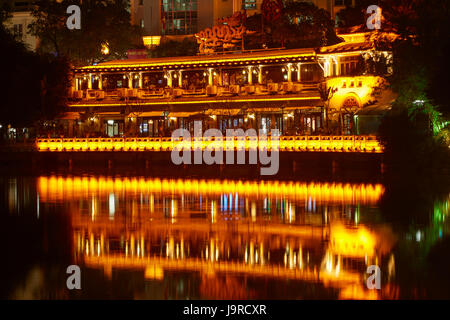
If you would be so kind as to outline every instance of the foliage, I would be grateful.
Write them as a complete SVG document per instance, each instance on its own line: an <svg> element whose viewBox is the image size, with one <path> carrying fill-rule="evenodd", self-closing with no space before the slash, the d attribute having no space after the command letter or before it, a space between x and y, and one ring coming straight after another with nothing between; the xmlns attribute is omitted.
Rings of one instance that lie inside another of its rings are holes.
<svg viewBox="0 0 450 320"><path fill-rule="evenodd" d="M370 14L367 13L367 8L371 5L377 4L372 0L358 0L360 1L355 1L355 5L353 6L346 5L344 9L343 9L337 13L337 19L338 27L345 27L343 28L349 27L363 25L365 26L367 19Z"/></svg>
<svg viewBox="0 0 450 320"><path fill-rule="evenodd" d="M4 3L0 3L0 25L4 25L3 24L8 18L10 18L12 9L10 4L7 2L2 2Z"/></svg>
<svg viewBox="0 0 450 320"><path fill-rule="evenodd" d="M443 1L407 0L384 0L379 3L383 10L383 19L382 27L386 31L394 31L399 36L390 44L393 52L393 67L394 73L388 79L390 86L398 95L390 113L384 119L380 129L381 138L385 146L385 158L390 167L397 173L402 172L406 174L413 172L441 173L448 171L450 160L449 148L445 117L450 116L450 109L447 94L449 82L443 70L448 70L449 39L448 35L450 30L447 21L444 16L448 17L450 5ZM383 40L378 39L378 43L382 44Z"/></svg>
<svg viewBox="0 0 450 320"><path fill-rule="evenodd" d="M75 65L84 64L90 64L107 59L116 59L125 57L128 49L136 48L141 46L139 28L130 24L130 15L128 11L128 1L122 0L104 0L100 1L88 0L82 1L64 0L60 3L49 0L42 0L33 12L35 20L29 27L30 31L41 39L40 51L56 55L68 57ZM81 30L69 30L66 25L66 21L69 16L66 12L67 7L74 4L79 5L81 9ZM107 43L109 48L109 55L104 56L101 51L102 45Z"/></svg>
<svg viewBox="0 0 450 320"><path fill-rule="evenodd" d="M272 48L281 47L292 48L315 47L326 45L330 45L340 42L334 30L334 22L331 20L330 15L326 10L317 8L314 4L306 2L299 2L291 0L285 2L283 13L279 19L271 22L264 21L261 14L256 14L247 18L246 25L247 29L257 32L245 38L245 49L259 49L265 47Z"/></svg>
<svg viewBox="0 0 450 320"><path fill-rule="evenodd" d="M67 77L69 68L69 64L67 60L63 58L58 58L48 55L39 55L33 52L27 50L23 43L17 42L11 34L0 24L0 45L3 51L2 59L0 61L0 67L2 71L2 77L0 77L0 94L2 98L1 102L0 121L3 125L11 125L14 127L21 127L30 126L34 121L52 118L63 110L65 104L66 94L70 83Z"/></svg>
<svg viewBox="0 0 450 320"><path fill-rule="evenodd" d="M198 46L197 42L194 38L184 37L183 41L179 41L171 40L162 42L159 46L149 51L149 56L156 58L163 57L186 56L191 56L196 55L198 50Z"/></svg>

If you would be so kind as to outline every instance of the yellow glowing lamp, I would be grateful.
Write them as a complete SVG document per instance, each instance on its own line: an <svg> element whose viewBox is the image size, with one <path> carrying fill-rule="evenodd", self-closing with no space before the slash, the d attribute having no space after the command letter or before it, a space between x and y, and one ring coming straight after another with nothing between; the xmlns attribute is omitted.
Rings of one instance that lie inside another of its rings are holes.
<svg viewBox="0 0 450 320"><path fill-rule="evenodd" d="M109 53L109 44L107 41L106 43L102 43L101 46L101 53L104 55L108 55Z"/></svg>

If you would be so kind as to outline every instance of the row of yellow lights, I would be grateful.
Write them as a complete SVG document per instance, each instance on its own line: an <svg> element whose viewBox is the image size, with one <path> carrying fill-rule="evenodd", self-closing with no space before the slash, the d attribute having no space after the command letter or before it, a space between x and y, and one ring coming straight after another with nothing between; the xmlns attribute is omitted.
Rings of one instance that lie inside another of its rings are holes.
<svg viewBox="0 0 450 320"><path fill-rule="evenodd" d="M237 193L241 196L254 197L275 196L291 199L306 199L311 198L319 202L350 203L358 202L364 204L377 203L384 191L382 184L353 184L331 183L313 183L266 181L218 180L174 179L163 179L155 178L147 179L141 178L73 177L41 176L37 182L40 200L44 202L51 201L77 199L94 195L105 196L113 192L118 193L124 192L137 194L141 193L178 194L198 194L207 195L233 194Z"/></svg>
<svg viewBox="0 0 450 320"><path fill-rule="evenodd" d="M282 97L278 98L265 96L261 96L260 98L243 98L239 99L235 98L225 99L214 99L206 100L201 97L197 99L193 100L185 100L181 101L171 100L169 104L174 105L198 104L219 103L256 102L279 101L293 101L320 100L321 98L317 96L309 95L305 97L294 96L296 97ZM89 107L94 105L97 107L114 107L123 106L124 103L86 103L84 104L70 104L69 106L70 108L77 107ZM140 106L161 105L167 103L167 99L158 97L159 101L148 102L140 100L137 104ZM160 100L164 99L164 101Z"/></svg>
<svg viewBox="0 0 450 320"><path fill-rule="evenodd" d="M219 59L207 59L199 60L198 57L191 57L197 60L184 61L174 58L163 59L169 62L164 62L160 61L156 62L150 62L153 60L143 60L146 61L142 63L122 64L104 64L87 66L75 69L76 72L81 72L85 70L90 70L94 71L99 69L104 70L108 69L113 70L123 70L126 68L134 68L135 71L140 68L151 67L155 68L168 67L168 66L181 68L186 67L206 67L215 64L219 64L223 66L232 64L237 65L258 63L257 64L265 63L274 62L276 63L281 62L286 62L291 59L300 61L306 58L313 59L315 56L314 52L302 52L304 53L282 54L274 56L267 56L267 53L258 57L244 57L235 58L231 56L223 56Z"/></svg>
<svg viewBox="0 0 450 320"><path fill-rule="evenodd" d="M39 151L170 151L177 147L180 151L183 148L193 150L204 149L211 150L241 150L272 149L272 142L270 138L264 139L258 139L258 137L251 137L243 136L230 141L223 139L214 140L213 138L194 138L187 140L168 138L84 138L62 139L37 139L36 146ZM283 136L278 138L279 151L297 151L344 152L368 152L381 153L383 149L376 137L372 136Z"/></svg>

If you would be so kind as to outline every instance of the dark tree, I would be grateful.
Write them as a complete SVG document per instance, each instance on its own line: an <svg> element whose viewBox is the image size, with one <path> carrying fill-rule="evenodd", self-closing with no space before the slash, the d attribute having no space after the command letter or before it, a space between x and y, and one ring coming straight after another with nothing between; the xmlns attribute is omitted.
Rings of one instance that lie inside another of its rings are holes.
<svg viewBox="0 0 450 320"><path fill-rule="evenodd" d="M70 85L68 77L69 65L67 60L48 55L39 55L33 52L27 50L23 43L17 42L11 34L0 23L0 46L3 51L0 67L2 74L0 78L0 123L5 126L10 125L17 128L30 126L36 121L40 120L51 119L63 110L65 106L67 91Z"/></svg>
<svg viewBox="0 0 450 320"><path fill-rule="evenodd" d="M411 173L426 170L428 172L439 172L440 177L449 177L441 174L443 170L448 170L450 161L448 139L449 132L445 125L450 114L450 106L447 95L450 84L446 73L449 68L449 63L448 59L450 46L448 18L450 11L450 5L448 1L436 0L385 0L381 2L384 18L381 30L394 31L398 36L391 45L394 57L393 74L389 79L392 89L399 95L391 111L385 118L381 128L381 136L386 146L386 159L399 171L409 167Z"/></svg>
<svg viewBox="0 0 450 320"><path fill-rule="evenodd" d="M323 9L320 9L311 3L290 0L285 2L281 17L272 21L267 21L259 14L249 17L246 22L246 29L257 32L245 38L245 45L246 49L260 48L264 47L273 48L279 47L294 48L315 47L336 44L340 41L335 32L334 26L334 22L331 18L329 12Z"/></svg>
<svg viewBox="0 0 450 320"><path fill-rule="evenodd" d="M347 28L345 27L360 26L365 26L367 19L370 16L367 12L367 8L372 5L378 5L380 1L368 0L356 0L354 6L346 4L345 8L337 13L337 19L338 27L342 27Z"/></svg>
<svg viewBox="0 0 450 320"><path fill-rule="evenodd" d="M68 57L75 65L84 64L90 64L104 60L116 59L125 57L127 50L142 46L139 28L130 24L130 15L128 11L128 1L122 0L104 0L100 1L88 0L80 1L64 0L60 3L49 0L42 0L33 12L36 21L29 26L31 32L41 39L40 51ZM81 30L69 30L65 24L69 16L66 12L67 7L74 4L79 5L81 9ZM109 50L108 54L102 53L102 48L105 44Z"/></svg>

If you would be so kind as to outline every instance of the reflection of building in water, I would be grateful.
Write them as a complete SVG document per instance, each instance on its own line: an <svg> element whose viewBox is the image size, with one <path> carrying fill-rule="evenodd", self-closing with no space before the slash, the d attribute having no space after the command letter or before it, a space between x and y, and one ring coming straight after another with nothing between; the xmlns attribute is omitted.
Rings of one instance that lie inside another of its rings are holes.
<svg viewBox="0 0 450 320"><path fill-rule="evenodd" d="M324 184L282 182L276 181L264 182L181 180L40 177L38 181L41 202L63 202L72 214L76 263L83 263L89 267L102 268L110 278L114 269L142 269L146 279L161 280L170 272L188 272L201 274L200 292L218 293L217 286L226 286L230 298L244 298L245 288L236 286L235 277L277 279L288 279L316 284L328 288L338 289L344 297L377 298L377 293L364 290L366 269L368 265L380 262L385 252L380 251L384 238L360 224L361 214L367 206L374 205L384 191L381 185Z"/></svg>
<svg viewBox="0 0 450 320"><path fill-rule="evenodd" d="M39 177L38 186L42 193L49 201L68 200L81 197L88 194L93 194L100 196L116 192L126 192L131 194L142 193L174 193L194 195L224 195L225 199L227 195L231 195L228 204L233 205L233 195L238 195L246 197L279 196L293 200L302 199L307 201L349 204L376 204L385 189L379 184L373 185L369 184L313 183L270 181L250 181L175 179L111 178L71 177L67 178L51 176L53 177Z"/></svg>

